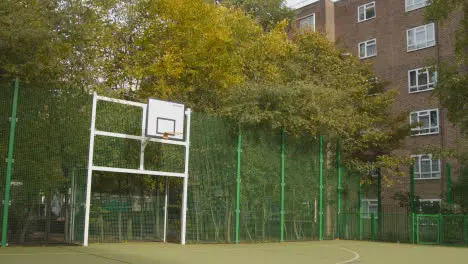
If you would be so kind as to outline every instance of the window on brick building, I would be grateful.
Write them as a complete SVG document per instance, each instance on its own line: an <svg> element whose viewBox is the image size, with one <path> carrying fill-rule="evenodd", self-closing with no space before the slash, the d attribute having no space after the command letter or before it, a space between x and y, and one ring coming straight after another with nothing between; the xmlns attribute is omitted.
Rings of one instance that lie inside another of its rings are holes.
<svg viewBox="0 0 468 264"><path fill-rule="evenodd" d="M427 67L428 68L423 68L415 69L408 71L408 75L409 93L431 90L435 88L437 77L437 73L433 68Z"/></svg>
<svg viewBox="0 0 468 264"><path fill-rule="evenodd" d="M405 0L405 8L406 12L408 12L412 10L418 9L426 6L429 5L429 1L427 0Z"/></svg>
<svg viewBox="0 0 468 264"><path fill-rule="evenodd" d="M433 159L431 154L422 154L418 155L412 155L411 157L415 159L414 164L414 178L417 179L440 179L441 175L441 169L440 160L438 159Z"/></svg>
<svg viewBox="0 0 468 264"><path fill-rule="evenodd" d="M374 214L374 218L378 218L378 200L376 199L363 199L362 202L362 218L371 218L372 214Z"/></svg>
<svg viewBox="0 0 468 264"><path fill-rule="evenodd" d="M429 47L435 46L435 27L433 22L429 24L413 28L407 30L407 51L412 51Z"/></svg>
<svg viewBox="0 0 468 264"><path fill-rule="evenodd" d="M410 124L412 125L416 124L417 126L411 129L413 135L424 135L435 134L439 133L439 116L438 109L433 109L431 110L427 110L412 112L410 114Z"/></svg>
<svg viewBox="0 0 468 264"><path fill-rule="evenodd" d="M374 40L370 40L363 42L359 43L359 57L362 59L375 56L377 55L376 43L376 39L372 39Z"/></svg>
<svg viewBox="0 0 468 264"><path fill-rule="evenodd" d="M375 2L372 2L367 4L359 6L358 9L358 22L360 22L368 20L376 17L376 9Z"/></svg>
<svg viewBox="0 0 468 264"><path fill-rule="evenodd" d="M419 214L438 214L440 213L441 205L441 199L419 199ZM421 223L420 221L420 224L425 225L433 225L435 224L430 221L426 222Z"/></svg>
<svg viewBox="0 0 468 264"><path fill-rule="evenodd" d="M299 19L299 29L302 31L315 31L315 14L312 14L312 15Z"/></svg>

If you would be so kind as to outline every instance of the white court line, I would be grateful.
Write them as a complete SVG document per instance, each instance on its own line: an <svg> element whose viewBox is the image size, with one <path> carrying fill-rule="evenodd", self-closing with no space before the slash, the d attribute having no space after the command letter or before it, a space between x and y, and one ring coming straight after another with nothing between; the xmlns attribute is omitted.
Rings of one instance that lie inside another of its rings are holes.
<svg viewBox="0 0 468 264"><path fill-rule="evenodd" d="M335 248L343 250L353 254L354 256L353 258L340 262L335 263L338 264L347 264L357 262L359 261L360 257L359 253L350 249L338 246L328 245L311 245L304 244L302 245L294 245L294 247L303 248L309 248L315 246L322 246ZM281 244L276 244L279 246L277 247L260 247L257 249L262 250L276 250L281 249ZM224 249L228 251L243 251L247 249L245 248L222 248L223 244L219 249ZM190 251L195 252L201 252L208 251L212 250L212 248L208 248L204 249L199 248L197 249L193 249ZM298 242L296 243L300 243L302 242Z"/></svg>
<svg viewBox="0 0 468 264"><path fill-rule="evenodd" d="M346 251L351 253L355 255L352 259L347 260L340 262L335 263L337 264L344 264L357 262L360 258L360 255L356 252L352 250L346 248L340 247L330 246L333 247L338 248Z"/></svg>
<svg viewBox="0 0 468 264"><path fill-rule="evenodd" d="M63 252L61 253L56 253L50 252L52 253L0 253L0 257L5 256L29 256L46 255L69 255L70 253Z"/></svg>
<svg viewBox="0 0 468 264"><path fill-rule="evenodd" d="M350 249L342 247L330 245L316 245L314 246L330 247L340 249L348 252L353 254L354 256L353 258L340 262L335 263L337 264L347 264L356 262L360 260L360 255L356 252ZM71 252L66 252L56 253L53 252L49 253L12 253L0 254L0 256L27 256L48 255L69 255ZM122 250L117 252L104 252L107 254L136 254L132 251L126 251ZM201 252L213 250L211 247L206 249L192 249L191 252ZM281 246L277 247L257 248L263 250L276 250L281 249ZM246 250L246 248L231 248L226 251L242 251ZM312 245L307 245L295 245L295 247L304 248L308 248ZM88 252L84 252L72 251L78 254L85 254ZM221 247L217 249L222 249Z"/></svg>

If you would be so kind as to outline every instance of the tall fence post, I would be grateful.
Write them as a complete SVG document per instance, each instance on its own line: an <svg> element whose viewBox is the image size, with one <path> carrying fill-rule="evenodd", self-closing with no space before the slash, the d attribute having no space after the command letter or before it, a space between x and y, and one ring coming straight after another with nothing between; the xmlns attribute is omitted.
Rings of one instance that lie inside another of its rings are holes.
<svg viewBox="0 0 468 264"><path fill-rule="evenodd" d="M468 215L465 215L464 218L464 241L465 245L468 245Z"/></svg>
<svg viewBox="0 0 468 264"><path fill-rule="evenodd" d="M284 240L284 234L285 214L285 203L284 205L285 199L285 131L286 130L282 129L281 134L281 209L280 216L281 218L280 223L280 241L283 242Z"/></svg>
<svg viewBox="0 0 468 264"><path fill-rule="evenodd" d="M450 207L452 203L452 194L451 177L451 167L449 163L446 163L446 189L447 187L446 194L446 201L448 206Z"/></svg>
<svg viewBox="0 0 468 264"><path fill-rule="evenodd" d="M443 242L443 217L441 213L439 213L438 220L438 244L442 244Z"/></svg>
<svg viewBox="0 0 468 264"><path fill-rule="evenodd" d="M7 239L8 219L10 196L11 178L12 170L13 156L14 144L14 140L16 125L17 107L19 88L19 79L17 78L14 82L14 94L13 99L12 114L10 120L10 130L8 151L7 166L5 184L5 189L3 217L2 234L1 246L6 248L7 243L6 239Z"/></svg>
<svg viewBox="0 0 468 264"><path fill-rule="evenodd" d="M239 242L240 220L240 198L241 178L241 164L242 138L241 129L239 128L238 136L237 157L237 169L236 190L236 217L235 238L235 243L238 244Z"/></svg>
<svg viewBox="0 0 468 264"><path fill-rule="evenodd" d="M382 185L382 179L381 172L380 168L377 168L377 172L378 180L377 178L378 183L377 192L378 199L378 203L377 226L377 234L379 238L381 237L382 233L382 224L383 220L382 215L382 197L381 193Z"/></svg>
<svg viewBox="0 0 468 264"><path fill-rule="evenodd" d="M341 182L341 175L342 177L341 170L341 141L339 140L338 139L337 146L336 154L337 158L337 218L336 237L340 239L340 232L341 220L340 222L341 214L341 193L342 189Z"/></svg>
<svg viewBox="0 0 468 264"><path fill-rule="evenodd" d="M411 165L410 170L410 207L411 211L410 220L410 240L413 245L415 241L414 239L415 237L415 218L414 220L415 214L415 203L414 198L415 200L414 193L414 167L415 166Z"/></svg>
<svg viewBox="0 0 468 264"><path fill-rule="evenodd" d="M359 182L359 199L358 203L359 211L359 240L362 240L363 238L363 227L362 210L362 192L363 192L362 188L362 184L363 183Z"/></svg>
<svg viewBox="0 0 468 264"><path fill-rule="evenodd" d="M323 240L323 136L320 136L319 139L319 240Z"/></svg>
<svg viewBox="0 0 468 264"><path fill-rule="evenodd" d="M371 215L371 237L372 241L375 241L376 235L376 230L375 232L376 227L375 229L376 223L375 215L373 212Z"/></svg>

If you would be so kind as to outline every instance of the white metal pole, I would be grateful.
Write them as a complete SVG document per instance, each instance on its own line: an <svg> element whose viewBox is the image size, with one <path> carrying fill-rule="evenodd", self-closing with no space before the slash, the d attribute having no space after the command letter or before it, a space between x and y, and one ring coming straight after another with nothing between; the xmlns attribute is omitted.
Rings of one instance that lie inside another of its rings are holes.
<svg viewBox="0 0 468 264"><path fill-rule="evenodd" d="M144 153L147 142L146 143L144 139L146 132L146 125L147 111L147 107L146 105L142 107L143 114L142 115L142 129L141 134L142 138L140 152L140 164L139 168L140 170L144 170Z"/></svg>
<svg viewBox="0 0 468 264"><path fill-rule="evenodd" d="M189 155L190 135L191 111L189 107L186 111L187 118L186 137L186 142L185 149L186 147L185 160L185 173L184 171L185 176L183 182L182 212L181 215L181 244L185 246L186 240L186 223L187 205L187 201L188 181L189 159Z"/></svg>
<svg viewBox="0 0 468 264"><path fill-rule="evenodd" d="M96 91L93 94L93 99L91 119L90 135L89 152L88 160L87 177L86 195L85 214L84 234L83 241L83 246L88 246L89 219L91 202L91 189L93 166L94 141L94 135L96 115L97 95Z"/></svg>
<svg viewBox="0 0 468 264"><path fill-rule="evenodd" d="M166 242L167 242L167 231L168 213L168 205L169 187L169 177L166 177L165 189L165 193L164 212L164 224L163 237L163 241Z"/></svg>

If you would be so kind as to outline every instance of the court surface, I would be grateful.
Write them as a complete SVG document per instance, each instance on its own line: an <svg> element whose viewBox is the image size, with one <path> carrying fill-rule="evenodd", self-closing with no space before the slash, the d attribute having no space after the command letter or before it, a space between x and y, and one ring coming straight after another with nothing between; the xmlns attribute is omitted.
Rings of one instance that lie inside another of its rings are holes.
<svg viewBox="0 0 468 264"><path fill-rule="evenodd" d="M120 263L145 264L179 264L183 263L200 264L235 264L261 263L274 264L295 264L299 263L332 264L362 263L367 264L402 264L406 263L417 264L468 264L468 248L462 248L367 242L343 241L315 241L313 242L296 242L274 243L229 245L188 245L184 246L173 244L148 243L110 244L92 244L86 248L76 246L54 247L12 247L0 249L0 264L26 264L30 263L39 264L116 264Z"/></svg>

